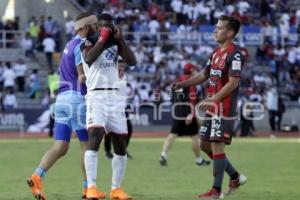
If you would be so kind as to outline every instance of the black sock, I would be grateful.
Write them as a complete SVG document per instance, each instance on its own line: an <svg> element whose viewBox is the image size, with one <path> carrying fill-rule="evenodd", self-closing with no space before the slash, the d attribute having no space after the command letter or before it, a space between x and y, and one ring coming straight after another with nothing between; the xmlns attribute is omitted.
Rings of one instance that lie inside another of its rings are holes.
<svg viewBox="0 0 300 200"><path fill-rule="evenodd" d="M231 180L236 180L238 178L239 174L236 170L232 165L228 159L227 157L226 160L226 166L225 170L228 175L230 176Z"/></svg>
<svg viewBox="0 0 300 200"><path fill-rule="evenodd" d="M223 153L221 154L217 154L213 155L213 167L214 181L213 188L214 188L219 192L221 192L222 185L224 174L224 173L226 166L227 163L225 154Z"/></svg>

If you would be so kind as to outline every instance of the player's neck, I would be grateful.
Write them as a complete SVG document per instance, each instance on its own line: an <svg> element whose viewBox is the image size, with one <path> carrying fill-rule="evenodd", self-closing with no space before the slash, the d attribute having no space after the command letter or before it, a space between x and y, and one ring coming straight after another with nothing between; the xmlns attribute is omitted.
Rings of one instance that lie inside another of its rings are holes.
<svg viewBox="0 0 300 200"><path fill-rule="evenodd" d="M233 42L230 40L225 41L224 43L220 44L220 47L222 51L228 48L228 46Z"/></svg>

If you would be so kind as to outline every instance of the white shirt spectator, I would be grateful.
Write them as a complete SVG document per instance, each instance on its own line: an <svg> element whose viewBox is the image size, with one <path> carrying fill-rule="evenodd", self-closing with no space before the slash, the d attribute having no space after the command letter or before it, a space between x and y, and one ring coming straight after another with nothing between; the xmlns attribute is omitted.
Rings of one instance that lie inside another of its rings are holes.
<svg viewBox="0 0 300 200"><path fill-rule="evenodd" d="M17 108L17 100L15 95L13 94L7 94L4 96L3 103L4 107Z"/></svg>
<svg viewBox="0 0 300 200"><path fill-rule="evenodd" d="M65 30L66 34L75 34L75 24L74 20L71 19L65 23Z"/></svg>
<svg viewBox="0 0 300 200"><path fill-rule="evenodd" d="M288 61L292 64L294 64L296 60L296 49L297 48L293 47L288 51Z"/></svg>
<svg viewBox="0 0 300 200"><path fill-rule="evenodd" d="M150 33L153 35L157 35L156 34L159 30L160 29L160 25L157 20L151 20L148 26L149 26Z"/></svg>
<svg viewBox="0 0 300 200"><path fill-rule="evenodd" d="M14 72L15 70L16 77L25 77L27 69L27 65L25 63L21 64L17 63L14 67Z"/></svg>
<svg viewBox="0 0 300 200"><path fill-rule="evenodd" d="M285 53L285 49L281 48L280 49L276 48L276 50L275 48L273 52L276 58L277 57L280 59L284 56L286 52Z"/></svg>
<svg viewBox="0 0 300 200"><path fill-rule="evenodd" d="M213 17L216 19L217 19L221 18L219 17L225 14L225 12L224 11L219 9L220 8L217 8L214 13Z"/></svg>
<svg viewBox="0 0 300 200"><path fill-rule="evenodd" d="M145 89L147 88L141 87L143 88L139 88L138 91L140 95L140 98L142 102L145 102L149 100L149 90Z"/></svg>
<svg viewBox="0 0 300 200"><path fill-rule="evenodd" d="M34 73L32 73L29 78L29 87L32 88L35 86L36 78L37 80L37 75Z"/></svg>
<svg viewBox="0 0 300 200"><path fill-rule="evenodd" d="M202 15L206 16L206 20L209 20L210 18L211 9L205 5L203 1L201 2L196 5L196 9L199 14Z"/></svg>
<svg viewBox="0 0 300 200"><path fill-rule="evenodd" d="M290 27L289 23L285 23L282 21L280 21L279 28L280 28L280 32L283 37L287 37L289 35Z"/></svg>
<svg viewBox="0 0 300 200"><path fill-rule="evenodd" d="M296 60L299 61L300 61L300 46L299 44L295 50L296 56Z"/></svg>
<svg viewBox="0 0 300 200"><path fill-rule="evenodd" d="M277 111L278 111L278 94L276 88L271 88L268 92L267 90L266 99L266 105L268 110Z"/></svg>
<svg viewBox="0 0 300 200"><path fill-rule="evenodd" d="M33 46L33 42L31 38L23 38L21 41L21 47L25 50L31 50Z"/></svg>
<svg viewBox="0 0 300 200"><path fill-rule="evenodd" d="M250 7L249 3L246 1L240 1L237 6L239 10L239 12L242 16L243 15L247 12Z"/></svg>
<svg viewBox="0 0 300 200"><path fill-rule="evenodd" d="M183 7L183 5L182 0L172 0L171 5L171 6L174 12L175 11L177 13L182 13Z"/></svg>
<svg viewBox="0 0 300 200"><path fill-rule="evenodd" d="M234 6L230 4L228 5L227 5L225 9L228 15L231 15L235 10Z"/></svg>
<svg viewBox="0 0 300 200"><path fill-rule="evenodd" d="M42 44L44 47L44 52L52 52L52 54L55 50L55 41L50 37L48 37L44 39L42 43Z"/></svg>
<svg viewBox="0 0 300 200"><path fill-rule="evenodd" d="M254 81L257 83L261 84L265 82L265 77L263 75L259 74L255 74L254 77Z"/></svg>
<svg viewBox="0 0 300 200"><path fill-rule="evenodd" d="M187 17L191 20L196 20L198 18L199 14L199 10L198 10L196 5L194 5L192 3L186 4L183 6L183 13L189 16Z"/></svg>
<svg viewBox="0 0 300 200"><path fill-rule="evenodd" d="M296 26L298 26L300 22L300 9L297 10L295 16L296 14Z"/></svg>
<svg viewBox="0 0 300 200"><path fill-rule="evenodd" d="M2 76L2 77L4 81L4 87L14 87L15 83L16 73L11 69L6 68L3 73Z"/></svg>
<svg viewBox="0 0 300 200"><path fill-rule="evenodd" d="M287 13L283 13L281 16L280 21L282 21L286 24L289 24L290 17Z"/></svg>

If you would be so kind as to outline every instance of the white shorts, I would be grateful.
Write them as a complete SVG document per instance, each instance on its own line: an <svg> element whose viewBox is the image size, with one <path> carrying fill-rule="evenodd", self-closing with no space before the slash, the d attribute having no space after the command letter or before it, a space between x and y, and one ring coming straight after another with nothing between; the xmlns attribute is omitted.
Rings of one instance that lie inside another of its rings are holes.
<svg viewBox="0 0 300 200"><path fill-rule="evenodd" d="M119 134L128 134L127 125L127 120L125 114L125 106L122 100L120 100L118 91L109 91L101 90L99 91L89 91L86 97L87 111L86 120L87 128L98 127L104 127L106 132L107 133L111 132Z"/></svg>

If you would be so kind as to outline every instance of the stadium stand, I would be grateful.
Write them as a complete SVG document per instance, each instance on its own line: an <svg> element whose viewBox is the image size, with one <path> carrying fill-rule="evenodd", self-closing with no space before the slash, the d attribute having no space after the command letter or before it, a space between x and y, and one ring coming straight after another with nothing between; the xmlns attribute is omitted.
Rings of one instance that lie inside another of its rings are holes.
<svg viewBox="0 0 300 200"><path fill-rule="evenodd" d="M130 69L129 81L135 93L131 101L135 107L144 102L150 102L157 100L156 95L160 96L160 102L169 102L170 85L182 71L184 64L190 62L195 63L200 71L214 45L212 34L214 25L218 17L222 14L230 14L240 18L243 24L242 30L236 42L244 49L245 54L249 57L246 62L241 89L248 99L255 94L263 98L271 86L276 86L287 107L298 106L297 102L300 92L300 47L299 43L300 23L300 5L295 1L290 0L272 1L260 1L210 0L197 1L193 0L186 1L176 0L153 1L150 5L149 1L137 0L122 1L92 0L85 1L79 0L69 0L62 4L64 10L71 9L69 17L59 21L55 14L46 16L34 15L27 21L22 18L0 22L0 60L3 64L8 61L15 63L19 58L23 58L28 66L26 86L28 88L31 71L37 68L41 86L35 99L30 99L25 92L16 92L18 108L43 108L48 101L47 80L49 69L46 58L42 51L42 43L45 36L51 34L55 41L56 47L54 55L54 71L58 68L59 55L66 40L74 34L72 27L74 23L71 17L82 11L91 11L96 13L108 12L114 15L117 21L122 27L126 38L130 43L137 55L138 65ZM49 8L55 13L55 0L49 2ZM1 88L1 97L5 98L5 91ZM51 13L48 9L46 13ZM2 67L0 71L6 68Z"/></svg>

